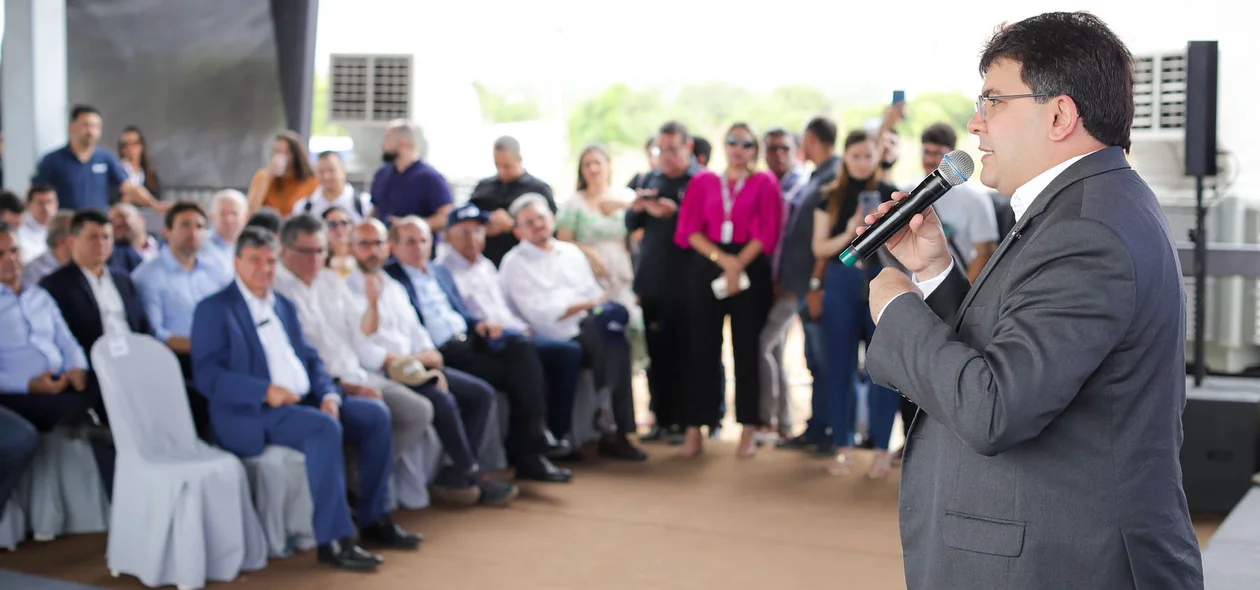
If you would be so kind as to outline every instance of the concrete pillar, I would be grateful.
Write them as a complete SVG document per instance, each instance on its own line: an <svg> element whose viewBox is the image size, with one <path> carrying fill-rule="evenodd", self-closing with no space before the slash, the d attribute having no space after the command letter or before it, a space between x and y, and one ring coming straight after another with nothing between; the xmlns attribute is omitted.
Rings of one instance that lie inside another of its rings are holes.
<svg viewBox="0 0 1260 590"><path fill-rule="evenodd" d="M3 162L4 187L24 195L39 159L43 154L63 146L67 142L68 112L66 22L66 0L4 0L4 22L2 82L2 115L5 146Z"/></svg>

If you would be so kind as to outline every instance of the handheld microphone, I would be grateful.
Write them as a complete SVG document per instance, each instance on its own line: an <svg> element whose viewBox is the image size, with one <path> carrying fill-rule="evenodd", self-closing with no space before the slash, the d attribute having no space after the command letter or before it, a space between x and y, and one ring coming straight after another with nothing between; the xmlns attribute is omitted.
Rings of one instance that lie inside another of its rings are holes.
<svg viewBox="0 0 1260 590"><path fill-rule="evenodd" d="M954 150L944 156L938 168L930 174L903 199L895 203L888 213L879 218L851 243L840 255L841 262L847 266L853 266L858 260L870 257L890 238L907 225L913 216L925 210L954 186L964 183L974 173L974 162L968 154L960 150Z"/></svg>

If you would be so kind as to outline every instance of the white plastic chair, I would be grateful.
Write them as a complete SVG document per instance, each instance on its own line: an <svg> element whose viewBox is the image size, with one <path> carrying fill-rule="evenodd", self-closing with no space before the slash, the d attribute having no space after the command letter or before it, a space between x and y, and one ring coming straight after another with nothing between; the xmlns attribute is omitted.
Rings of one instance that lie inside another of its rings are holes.
<svg viewBox="0 0 1260 590"><path fill-rule="evenodd" d="M279 445L267 445L260 456L242 459L248 478L255 508L259 516L268 546L268 553L271 558L282 558L316 547L313 525L313 508L304 455L300 451Z"/></svg>
<svg viewBox="0 0 1260 590"><path fill-rule="evenodd" d="M10 497L6 504L0 508L0 549L15 551L18 545L24 540L26 529L26 521L24 512L15 497Z"/></svg>
<svg viewBox="0 0 1260 590"><path fill-rule="evenodd" d="M265 568L267 557L266 541L251 499L245 468L235 456L206 444L196 436L177 359L165 345L146 335L128 333L103 337L92 346L91 357L108 414L117 453L111 523L107 547L107 565L112 575L131 574L150 587L177 585L181 590L203 587L207 581L232 581L242 572Z"/></svg>
<svg viewBox="0 0 1260 590"><path fill-rule="evenodd" d="M86 439L61 428L40 434L35 456L17 489L28 526L36 541L50 541L62 535L106 532L108 528L110 505L91 445Z"/></svg>

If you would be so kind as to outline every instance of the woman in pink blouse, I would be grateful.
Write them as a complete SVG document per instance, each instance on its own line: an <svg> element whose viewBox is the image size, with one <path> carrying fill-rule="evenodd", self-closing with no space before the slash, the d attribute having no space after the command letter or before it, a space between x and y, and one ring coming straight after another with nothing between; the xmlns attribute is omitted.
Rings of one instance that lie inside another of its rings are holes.
<svg viewBox="0 0 1260 590"><path fill-rule="evenodd" d="M755 172L759 151L757 136L747 124L737 122L727 131L725 145L728 166L722 175L707 171L696 176L689 185L680 208L675 243L693 251L689 275L688 296L690 346L687 399L683 400L686 440L681 453L685 458L701 453L703 440L699 427L719 425L724 378L721 361L724 319L730 316L736 380L736 420L744 426L737 456L750 458L756 451L755 433L763 426L759 406L758 341L774 298L770 261L782 227L784 204L778 181L769 171Z"/></svg>

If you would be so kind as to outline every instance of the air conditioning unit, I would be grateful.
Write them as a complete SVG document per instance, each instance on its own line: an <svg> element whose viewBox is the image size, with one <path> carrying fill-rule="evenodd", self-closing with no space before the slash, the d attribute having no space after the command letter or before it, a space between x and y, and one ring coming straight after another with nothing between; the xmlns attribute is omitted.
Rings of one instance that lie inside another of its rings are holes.
<svg viewBox="0 0 1260 590"><path fill-rule="evenodd" d="M490 169L490 148L482 140L480 131L483 126L480 102L472 81L428 66L418 71L415 56L410 54L333 54L330 58L329 101L329 121L345 127L353 143L352 156L347 159L347 171L352 181L370 180L372 174L381 164L381 146L385 131L392 121L402 119L411 121L420 131L418 142L422 157L446 176L453 189L467 185Z"/></svg>

